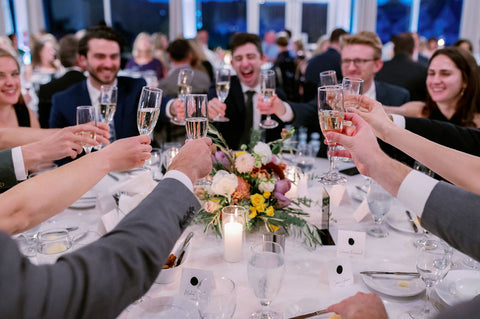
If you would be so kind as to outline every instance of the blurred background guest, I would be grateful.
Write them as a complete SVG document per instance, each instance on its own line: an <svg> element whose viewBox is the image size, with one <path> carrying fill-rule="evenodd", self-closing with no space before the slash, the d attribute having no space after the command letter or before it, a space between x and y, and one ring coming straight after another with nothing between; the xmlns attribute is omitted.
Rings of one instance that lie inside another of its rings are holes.
<svg viewBox="0 0 480 319"><path fill-rule="evenodd" d="M153 71L158 81L164 77L164 69L163 64L161 61L154 57L154 49L151 38L149 34L145 32L142 32L137 35L133 44L132 57L128 61L125 67L126 70L130 70L144 74L148 71Z"/></svg>
<svg viewBox="0 0 480 319"><path fill-rule="evenodd" d="M275 42L276 40L276 34L274 30L269 30L268 32L264 34L262 44L262 49L265 55L268 62L274 62L276 59L278 55L278 47Z"/></svg>
<svg viewBox="0 0 480 319"><path fill-rule="evenodd" d="M151 34L151 39L153 47L153 55L154 57L162 62L164 69L164 75L165 77L168 71L168 67L169 63L167 50L168 44L168 39L166 35L160 32L155 32Z"/></svg>

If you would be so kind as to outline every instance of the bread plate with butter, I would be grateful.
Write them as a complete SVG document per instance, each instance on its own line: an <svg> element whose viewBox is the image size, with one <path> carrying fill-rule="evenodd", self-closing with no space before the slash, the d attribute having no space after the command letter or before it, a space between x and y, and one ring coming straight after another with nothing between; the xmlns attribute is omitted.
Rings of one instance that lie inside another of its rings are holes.
<svg viewBox="0 0 480 319"><path fill-rule="evenodd" d="M408 297L417 295L421 293L425 290L425 283L419 278L418 273L413 272L385 271L364 271L366 272L361 272L362 280L369 288L386 295L394 297Z"/></svg>

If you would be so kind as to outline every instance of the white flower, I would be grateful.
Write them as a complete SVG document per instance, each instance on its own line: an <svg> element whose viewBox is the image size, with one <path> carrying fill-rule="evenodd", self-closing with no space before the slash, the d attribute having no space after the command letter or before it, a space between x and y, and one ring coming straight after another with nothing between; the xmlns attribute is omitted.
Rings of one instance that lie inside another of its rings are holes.
<svg viewBox="0 0 480 319"><path fill-rule="evenodd" d="M259 190L262 192L267 192L265 191L272 192L273 192L275 185L275 183L267 182L261 182L259 185Z"/></svg>
<svg viewBox="0 0 480 319"><path fill-rule="evenodd" d="M250 172L254 168L255 162L254 157L250 154L246 153L241 155L235 160L235 164L236 168L239 173L246 173Z"/></svg>
<svg viewBox="0 0 480 319"><path fill-rule="evenodd" d="M238 180L236 174L231 174L224 170L219 170L215 175L212 182L211 189L214 193L219 195L230 196L234 192L238 185Z"/></svg>
<svg viewBox="0 0 480 319"><path fill-rule="evenodd" d="M261 161L264 165L268 163L272 160L272 155L273 155L270 148L268 144L262 142L258 142L255 146L253 151L258 155L261 157Z"/></svg>

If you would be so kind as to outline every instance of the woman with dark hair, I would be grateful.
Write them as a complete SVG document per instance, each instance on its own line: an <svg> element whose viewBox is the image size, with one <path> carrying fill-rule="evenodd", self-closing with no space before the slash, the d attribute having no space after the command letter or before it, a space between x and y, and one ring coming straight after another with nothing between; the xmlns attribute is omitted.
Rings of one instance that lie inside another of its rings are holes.
<svg viewBox="0 0 480 319"><path fill-rule="evenodd" d="M407 116L427 118L446 121L458 125L472 127L480 127L480 76L477 70L477 65L473 56L466 51L455 47L449 47L437 50L432 56L429 62L427 79L426 82L428 92L426 101L422 102L416 101L407 103L400 107L385 107L388 112Z"/></svg>
<svg viewBox="0 0 480 319"><path fill-rule="evenodd" d="M455 41L453 45L451 46L458 47L464 49L473 54L473 45L471 41L467 39L460 39L456 41Z"/></svg>
<svg viewBox="0 0 480 319"><path fill-rule="evenodd" d="M21 93L20 68L17 59L12 54L5 50L0 49L0 127L29 127L40 128L38 120L33 112L26 106Z"/></svg>
<svg viewBox="0 0 480 319"><path fill-rule="evenodd" d="M53 35L46 34L42 36L35 40L32 50L32 66L33 72L37 72L47 74L52 74L56 73L60 66L58 61L55 56L56 52L57 42Z"/></svg>

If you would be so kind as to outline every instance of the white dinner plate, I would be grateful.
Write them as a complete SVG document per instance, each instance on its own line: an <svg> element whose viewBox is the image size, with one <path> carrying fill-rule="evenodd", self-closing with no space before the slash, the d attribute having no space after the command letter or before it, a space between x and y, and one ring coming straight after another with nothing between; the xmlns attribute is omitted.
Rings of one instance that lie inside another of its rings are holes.
<svg viewBox="0 0 480 319"><path fill-rule="evenodd" d="M386 223L391 227L396 230L403 232L412 234L419 235L423 234L422 228L417 225L418 229L418 233L415 233L411 223L408 218L404 210L400 209L400 208L393 207L386 217ZM415 214L411 216L415 219Z"/></svg>
<svg viewBox="0 0 480 319"><path fill-rule="evenodd" d="M97 194L93 191L89 191L86 193L79 199L70 206L70 208L79 209L85 209L94 208L96 205L97 198Z"/></svg>
<svg viewBox="0 0 480 319"><path fill-rule="evenodd" d="M178 318L199 319L199 315L198 310L194 302L182 297L169 297L165 296L163 297L149 298L136 305L128 312L128 318L143 319L165 319Z"/></svg>
<svg viewBox="0 0 480 319"><path fill-rule="evenodd" d="M365 275L361 274L362 278L365 284L370 288L376 291L389 296L396 297L408 297L417 295L421 293L425 290L425 283L419 278L414 277L410 276L401 276L397 275L391 276L375 276ZM404 287L399 285L399 281L404 281L408 282L408 287Z"/></svg>
<svg viewBox="0 0 480 319"><path fill-rule="evenodd" d="M451 270L444 279L435 286L435 290L440 299L448 305L451 306L464 301L468 301L480 293L480 272L473 270Z"/></svg>

